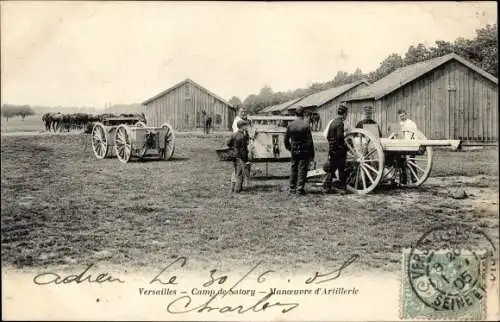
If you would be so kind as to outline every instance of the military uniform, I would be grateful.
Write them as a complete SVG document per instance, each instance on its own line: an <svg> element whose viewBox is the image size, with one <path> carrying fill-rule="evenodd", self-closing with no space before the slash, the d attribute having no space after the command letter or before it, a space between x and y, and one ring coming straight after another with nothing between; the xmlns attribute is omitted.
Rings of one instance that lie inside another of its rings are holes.
<svg viewBox="0 0 500 322"><path fill-rule="evenodd" d="M300 193L304 193L304 188L306 181L309 162L314 159L315 156L313 139L310 127L303 118L298 118L288 125L284 140L284 144L287 150L291 151L291 161L290 190L292 193L296 191Z"/></svg>
<svg viewBox="0 0 500 322"><path fill-rule="evenodd" d="M243 185L245 169L249 160L248 157L248 142L249 138L245 130L240 129L240 130L232 134L230 138L227 143L228 146L231 150L231 155L233 159L234 170L235 178L235 183L233 183L233 188L235 192L241 192Z"/></svg>
<svg viewBox="0 0 500 322"><path fill-rule="evenodd" d="M324 184L324 188L327 192L331 190L333 175L337 169L339 173L339 184L341 189L345 190L346 186L345 168L347 149L344 139L344 124L343 120L340 116L332 121L327 133L327 139L329 144L328 169L327 175Z"/></svg>
<svg viewBox="0 0 500 322"><path fill-rule="evenodd" d="M360 121L356 124L356 128L364 129L363 128L365 124L370 124L377 125L377 126L379 137L383 136L382 135L380 128L377 123L373 120L368 118L365 119Z"/></svg>

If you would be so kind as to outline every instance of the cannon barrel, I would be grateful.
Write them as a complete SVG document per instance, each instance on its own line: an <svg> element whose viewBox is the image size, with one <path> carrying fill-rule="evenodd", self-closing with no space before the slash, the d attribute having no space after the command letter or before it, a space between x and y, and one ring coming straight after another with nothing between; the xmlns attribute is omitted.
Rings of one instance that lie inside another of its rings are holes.
<svg viewBox="0 0 500 322"><path fill-rule="evenodd" d="M393 139L381 138L380 141L384 151L407 152L411 152L418 151L423 148L428 147L450 147L456 151L460 146L461 140L411 140Z"/></svg>

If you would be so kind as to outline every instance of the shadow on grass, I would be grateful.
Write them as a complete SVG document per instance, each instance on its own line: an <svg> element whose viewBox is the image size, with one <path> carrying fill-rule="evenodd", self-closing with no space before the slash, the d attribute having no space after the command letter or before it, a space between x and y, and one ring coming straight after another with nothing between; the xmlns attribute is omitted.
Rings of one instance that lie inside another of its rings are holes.
<svg viewBox="0 0 500 322"><path fill-rule="evenodd" d="M428 192L433 190L429 187L422 187L424 186L416 187L401 187L389 184L379 184L374 190L369 193L375 195L386 194L390 193L392 195L399 195L403 193L412 192Z"/></svg>
<svg viewBox="0 0 500 322"><path fill-rule="evenodd" d="M173 157L168 160L163 160L163 158L151 157L145 157L145 158L141 160L137 160L137 162L145 163L148 162L177 162L186 161L190 159L186 157Z"/></svg>
<svg viewBox="0 0 500 322"><path fill-rule="evenodd" d="M280 179L288 179L289 177L289 175L271 175L267 176L263 175L258 175L260 176L255 176L250 180L261 181L269 180Z"/></svg>
<svg viewBox="0 0 500 322"><path fill-rule="evenodd" d="M244 189L244 191L251 192L272 192L281 191L279 185L265 184L261 185L251 185L251 186Z"/></svg>

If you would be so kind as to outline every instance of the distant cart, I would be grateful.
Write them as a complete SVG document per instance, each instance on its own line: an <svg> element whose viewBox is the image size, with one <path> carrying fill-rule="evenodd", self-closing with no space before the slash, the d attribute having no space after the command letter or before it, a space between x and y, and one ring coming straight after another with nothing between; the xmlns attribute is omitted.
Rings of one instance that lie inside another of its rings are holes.
<svg viewBox="0 0 500 322"><path fill-rule="evenodd" d="M457 150L460 145L460 140L428 140L421 132L405 132L393 133L387 138L379 138L377 126L365 125L365 129L354 129L345 134L345 141L348 150L346 164L347 190L359 194L366 194L374 190L379 184L389 182L396 183L402 186L417 187L424 183L432 171L433 155L433 147L450 147ZM308 178L318 177L327 174L321 169L316 169L308 172Z"/></svg>
<svg viewBox="0 0 500 322"><path fill-rule="evenodd" d="M137 118L129 117L115 117L105 119L101 122L94 123L91 136L92 145L95 156L99 159L103 159L107 157L116 156L121 162L126 163L133 158L140 160L147 157L152 157L160 159L167 160L171 158L175 149L175 135L173 129L169 124L165 123L158 127L149 127Z"/></svg>

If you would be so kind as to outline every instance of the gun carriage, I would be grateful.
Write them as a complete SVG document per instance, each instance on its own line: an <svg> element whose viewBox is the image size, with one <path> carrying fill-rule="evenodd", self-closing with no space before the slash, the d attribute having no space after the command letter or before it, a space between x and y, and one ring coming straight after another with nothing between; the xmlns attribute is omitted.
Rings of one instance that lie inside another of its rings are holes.
<svg viewBox="0 0 500 322"><path fill-rule="evenodd" d="M353 129L345 133L345 141L347 148L346 173L348 191L359 194L368 194L381 184L388 183L395 183L407 187L417 187L424 183L429 176L432 169L433 157L433 147L451 147L458 150L460 144L460 140L429 140L420 132L400 132L393 133L387 138L379 138L377 125L366 124L363 129ZM266 177L268 173L268 162L288 162L291 158L290 152L284 147L284 138L288 123L294 120L294 116L248 116L251 123L249 130L249 158L251 162L266 162ZM325 169L313 169L308 171L307 177L316 179L326 175ZM220 160L225 161L229 160L227 147L216 150ZM316 162L312 162L312 167L315 168Z"/></svg>
<svg viewBox="0 0 500 322"><path fill-rule="evenodd" d="M113 117L104 119L102 123L98 121L93 127L91 137L92 145L95 156L99 159L115 156L122 162L127 163L133 158L140 160L147 157L153 157L166 160L171 158L175 149L175 135L172 127L167 122L158 127L149 127L138 118L132 117Z"/></svg>
<svg viewBox="0 0 500 322"><path fill-rule="evenodd" d="M460 145L460 140L429 140L420 132L399 132L393 133L387 138L379 138L377 125L365 125L363 129L354 129L347 132L345 136L345 141L347 148L346 170L347 184L347 189L353 193L362 194L370 193L380 184L392 182L407 187L417 187L424 183L429 176L432 169L433 159L433 147L451 147L456 150ZM318 177L327 174L323 169L316 169L308 172L308 178Z"/></svg>

